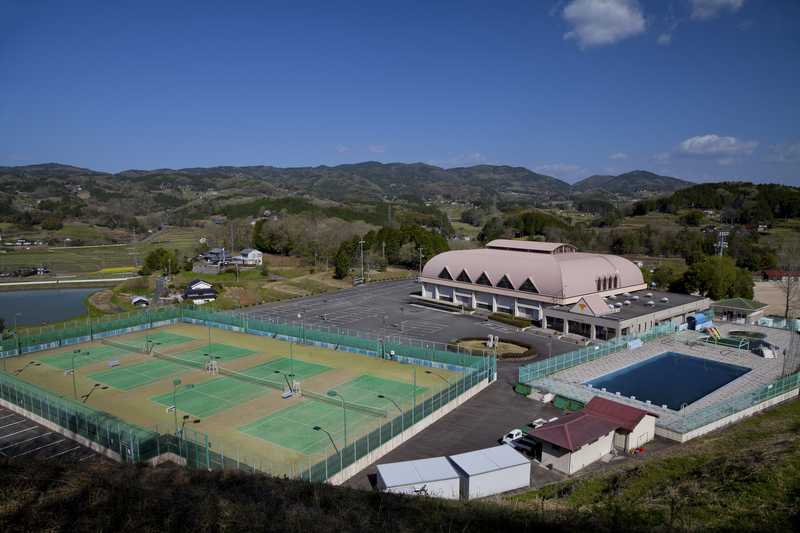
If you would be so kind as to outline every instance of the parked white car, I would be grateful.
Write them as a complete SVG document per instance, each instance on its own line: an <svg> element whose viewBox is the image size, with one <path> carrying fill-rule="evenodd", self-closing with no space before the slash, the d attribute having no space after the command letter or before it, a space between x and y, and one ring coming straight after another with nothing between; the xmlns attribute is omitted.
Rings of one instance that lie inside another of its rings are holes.
<svg viewBox="0 0 800 533"><path fill-rule="evenodd" d="M512 445L516 441L521 439L526 435L523 431L519 429L513 429L508 433L501 438L500 443Z"/></svg>

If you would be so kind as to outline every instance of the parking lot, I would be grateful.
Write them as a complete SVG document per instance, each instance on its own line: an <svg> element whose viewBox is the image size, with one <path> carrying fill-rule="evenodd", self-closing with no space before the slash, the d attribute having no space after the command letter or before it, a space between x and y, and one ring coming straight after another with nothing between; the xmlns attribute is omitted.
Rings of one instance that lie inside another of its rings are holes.
<svg viewBox="0 0 800 533"><path fill-rule="evenodd" d="M558 354L576 349L577 345L521 331L516 327L488 320L484 317L464 314L431 308L414 302L408 295L419 291L419 285L411 280L404 280L365 285L332 293L302 298L275 304L266 304L249 308L245 313L256 318L276 317L286 321L301 321L308 326L322 326L344 328L383 335L399 335L446 343L462 338L484 338L491 334L507 340L522 342L532 346L541 354Z"/></svg>
<svg viewBox="0 0 800 533"><path fill-rule="evenodd" d="M0 458L19 459L31 458L41 460L84 462L87 461L104 461L109 460L90 449L62 435L32 421L4 407L0 407Z"/></svg>

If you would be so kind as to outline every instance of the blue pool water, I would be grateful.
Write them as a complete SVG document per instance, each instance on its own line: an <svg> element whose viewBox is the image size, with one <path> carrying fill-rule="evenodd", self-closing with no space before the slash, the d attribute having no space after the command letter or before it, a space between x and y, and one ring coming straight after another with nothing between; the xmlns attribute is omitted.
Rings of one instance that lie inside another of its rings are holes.
<svg viewBox="0 0 800 533"><path fill-rule="evenodd" d="M651 400L652 404L660 406L666 404L670 409L679 410L684 404L688 405L750 371L749 368L700 358L674 352L667 352L594 379L586 383L598 389L604 388L611 393L619 392L624 396L634 396L641 401Z"/></svg>

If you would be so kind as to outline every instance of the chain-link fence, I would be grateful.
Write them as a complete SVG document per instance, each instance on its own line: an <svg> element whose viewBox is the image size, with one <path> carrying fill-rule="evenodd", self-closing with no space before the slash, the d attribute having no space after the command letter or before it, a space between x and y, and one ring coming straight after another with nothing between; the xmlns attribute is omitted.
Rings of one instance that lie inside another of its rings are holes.
<svg viewBox="0 0 800 533"><path fill-rule="evenodd" d="M575 366L599 359L620 351L634 347L659 337L672 334L678 331L678 327L670 323L666 323L654 327L642 334L624 336L613 339L598 345L590 346L555 356L530 364L520 367L519 372L519 382L529 384L536 380Z"/></svg>

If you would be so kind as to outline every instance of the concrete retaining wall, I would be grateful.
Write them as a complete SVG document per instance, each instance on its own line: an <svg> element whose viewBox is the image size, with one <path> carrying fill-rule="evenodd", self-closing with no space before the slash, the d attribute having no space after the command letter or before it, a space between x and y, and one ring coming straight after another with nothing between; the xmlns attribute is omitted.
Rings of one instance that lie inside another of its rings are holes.
<svg viewBox="0 0 800 533"><path fill-rule="evenodd" d="M470 399L489 386L489 380L485 379L460 395L438 410L408 428L382 445L367 454L329 479L328 482L334 485L340 485L388 453L401 444L419 433Z"/></svg>

